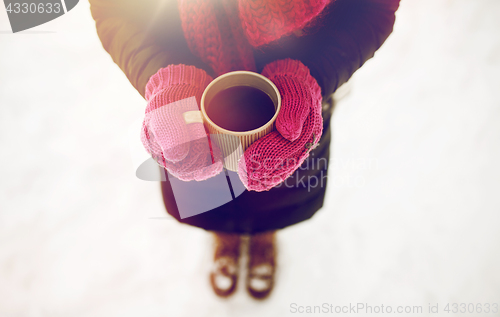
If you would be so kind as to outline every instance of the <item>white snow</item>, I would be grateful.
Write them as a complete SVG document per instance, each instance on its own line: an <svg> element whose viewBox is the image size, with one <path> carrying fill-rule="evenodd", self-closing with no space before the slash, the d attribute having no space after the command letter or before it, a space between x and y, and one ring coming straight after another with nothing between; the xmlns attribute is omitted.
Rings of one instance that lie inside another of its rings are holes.
<svg viewBox="0 0 500 317"><path fill-rule="evenodd" d="M210 234L202 230L180 224L165 215L158 183L135 179L129 148L129 127L144 115L144 101L102 48L96 34L88 3L84 1L63 17L20 34L11 34L5 11L0 12L0 316L280 316L297 315L290 307L330 304L335 306L363 303L373 306L423 306L422 316L428 315L428 306L439 304L440 315L453 316L442 311L447 303L500 303L500 76L500 2L496 0L403 0L393 34L373 58L353 78L351 91L337 106L333 120L333 141L328 196L323 209L310 220L278 232L279 252L276 286L269 300L258 303L245 292L243 271L237 293L226 301L215 297L208 282L212 254Z"/></svg>

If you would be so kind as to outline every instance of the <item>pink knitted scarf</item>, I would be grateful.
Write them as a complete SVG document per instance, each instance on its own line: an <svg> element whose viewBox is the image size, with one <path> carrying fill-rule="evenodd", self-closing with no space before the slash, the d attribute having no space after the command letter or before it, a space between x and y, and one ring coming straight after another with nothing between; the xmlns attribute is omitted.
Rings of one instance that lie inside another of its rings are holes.
<svg viewBox="0 0 500 317"><path fill-rule="evenodd" d="M216 75L235 70L250 70L255 71L255 62L253 58L252 47L258 47L269 43L303 28L319 15L326 5L335 0L178 0L182 25L187 42L192 52L197 55L214 70Z"/></svg>

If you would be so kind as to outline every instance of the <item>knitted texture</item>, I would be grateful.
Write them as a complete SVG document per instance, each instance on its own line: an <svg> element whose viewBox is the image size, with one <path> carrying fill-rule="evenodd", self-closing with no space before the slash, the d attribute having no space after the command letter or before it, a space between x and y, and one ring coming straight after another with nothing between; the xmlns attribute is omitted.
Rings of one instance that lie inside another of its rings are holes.
<svg viewBox="0 0 500 317"><path fill-rule="evenodd" d="M189 47L192 52L199 57L213 69L216 75L220 75L227 72L237 70L246 70L255 71L255 64L252 49L245 37L238 18L237 3L232 0L178 0L179 8L183 31Z"/></svg>
<svg viewBox="0 0 500 317"><path fill-rule="evenodd" d="M146 87L145 97L148 102L141 132L141 140L146 149L158 163L179 179L187 181L194 180L204 180L216 175L222 170L222 157L219 149L211 144L204 127L202 123L194 123L186 124L183 116L185 112L199 110L198 106L204 89L212 79L205 71L198 69L193 66L177 65L172 65L161 69L150 78Z"/></svg>
<svg viewBox="0 0 500 317"><path fill-rule="evenodd" d="M293 174L309 155L310 150L317 145L322 134L323 124L321 113L321 90L315 79L310 74L308 68L299 61L287 59L273 62L267 65L262 73L275 83L282 97L281 109L276 123L277 131L274 131L253 143L245 152L239 162L238 173L241 180L247 189L257 191L266 191L279 184L292 174Z"/></svg>
<svg viewBox="0 0 500 317"><path fill-rule="evenodd" d="M252 46L257 47L269 43L304 27L323 10L330 0L239 0L239 9L242 26L249 42Z"/></svg>

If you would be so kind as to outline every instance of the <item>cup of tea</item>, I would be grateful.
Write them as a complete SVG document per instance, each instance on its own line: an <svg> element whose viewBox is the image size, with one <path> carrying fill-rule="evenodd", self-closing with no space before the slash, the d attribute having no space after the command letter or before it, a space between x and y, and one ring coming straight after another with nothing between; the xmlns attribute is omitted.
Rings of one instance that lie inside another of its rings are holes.
<svg viewBox="0 0 500 317"><path fill-rule="evenodd" d="M281 97L277 88L271 80L257 73L248 71L234 71L222 75L213 80L204 90L201 100L200 111L190 111L184 113L184 119L186 123L201 122L207 126L211 139L222 151L224 158L224 167L231 171L238 172L238 161L244 152L253 142L274 130L275 122L281 107Z"/></svg>

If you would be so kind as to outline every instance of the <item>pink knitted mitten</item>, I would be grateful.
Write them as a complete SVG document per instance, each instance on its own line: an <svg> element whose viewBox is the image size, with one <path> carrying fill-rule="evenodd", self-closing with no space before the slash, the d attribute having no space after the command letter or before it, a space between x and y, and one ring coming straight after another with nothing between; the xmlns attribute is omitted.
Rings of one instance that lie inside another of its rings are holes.
<svg viewBox="0 0 500 317"><path fill-rule="evenodd" d="M239 163L238 172L241 180L248 190L263 191L268 190L284 181L288 177L295 172L309 155L310 150L316 146L322 134L323 124L321 113L321 90L315 79L311 76L308 68L297 60L286 59L269 63L261 73L275 83L282 97L281 109L276 122L276 130L253 143L245 152Z"/></svg>
<svg viewBox="0 0 500 317"><path fill-rule="evenodd" d="M145 96L148 103L141 133L141 140L146 149L158 163L169 171L174 176L185 181L195 180L199 181L207 179L218 174L222 169L222 156L220 150L211 143L207 135L203 124L198 122L187 124L184 118L186 112L199 110L198 106L204 89L213 80L206 72L193 66L179 65L172 65L161 69L148 80Z"/></svg>

